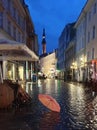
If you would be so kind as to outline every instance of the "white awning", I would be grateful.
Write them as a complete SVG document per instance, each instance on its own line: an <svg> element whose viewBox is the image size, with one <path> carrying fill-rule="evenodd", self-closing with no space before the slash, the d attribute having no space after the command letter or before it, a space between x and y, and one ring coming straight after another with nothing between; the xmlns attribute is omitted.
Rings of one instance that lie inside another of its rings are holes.
<svg viewBox="0 0 97 130"><path fill-rule="evenodd" d="M1 38L0 43L0 60L4 60L3 59L7 60L11 60L24 61L38 61L39 59L39 58L33 51L28 48L25 44L14 41L8 40L2 40Z"/></svg>

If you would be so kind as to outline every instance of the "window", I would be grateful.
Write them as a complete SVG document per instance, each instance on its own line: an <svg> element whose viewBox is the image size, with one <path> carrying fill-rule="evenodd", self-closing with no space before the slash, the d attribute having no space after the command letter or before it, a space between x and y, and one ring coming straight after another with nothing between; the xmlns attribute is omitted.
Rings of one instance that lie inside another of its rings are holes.
<svg viewBox="0 0 97 130"><path fill-rule="evenodd" d="M92 20L91 19L91 12L89 12L88 21Z"/></svg>
<svg viewBox="0 0 97 130"><path fill-rule="evenodd" d="M16 8L13 7L13 16L16 20Z"/></svg>
<svg viewBox="0 0 97 130"><path fill-rule="evenodd" d="M15 41L16 39L16 27L13 27L13 34Z"/></svg>
<svg viewBox="0 0 97 130"><path fill-rule="evenodd" d="M20 17L19 12L17 16L18 16L18 21L17 21L20 26Z"/></svg>
<svg viewBox="0 0 97 130"><path fill-rule="evenodd" d="M96 4L95 2L93 10L93 14L97 13L96 12Z"/></svg>
<svg viewBox="0 0 97 130"><path fill-rule="evenodd" d="M3 12L0 12L0 28L3 28Z"/></svg>
<svg viewBox="0 0 97 130"><path fill-rule="evenodd" d="M88 44L90 41L90 32L88 32Z"/></svg>
<svg viewBox="0 0 97 130"><path fill-rule="evenodd" d="M84 42L84 38L82 38L82 48L86 47L85 46Z"/></svg>
<svg viewBox="0 0 97 130"><path fill-rule="evenodd" d="M11 36L11 23L8 19L7 27L7 31Z"/></svg>
<svg viewBox="0 0 97 130"><path fill-rule="evenodd" d="M19 43L21 39L21 35L19 31L18 33L18 39Z"/></svg>
<svg viewBox="0 0 97 130"><path fill-rule="evenodd" d="M24 43L25 42L24 37L22 34L22 43Z"/></svg>
<svg viewBox="0 0 97 130"><path fill-rule="evenodd" d="M22 22L22 29L25 30L25 19L23 17Z"/></svg>
<svg viewBox="0 0 97 130"><path fill-rule="evenodd" d="M7 0L6 2L7 10L10 11L11 9L11 0Z"/></svg>
<svg viewBox="0 0 97 130"><path fill-rule="evenodd" d="M94 59L94 48L92 48L92 59Z"/></svg>
<svg viewBox="0 0 97 130"><path fill-rule="evenodd" d="M95 36L95 26L93 26L93 33L92 37L94 40Z"/></svg>

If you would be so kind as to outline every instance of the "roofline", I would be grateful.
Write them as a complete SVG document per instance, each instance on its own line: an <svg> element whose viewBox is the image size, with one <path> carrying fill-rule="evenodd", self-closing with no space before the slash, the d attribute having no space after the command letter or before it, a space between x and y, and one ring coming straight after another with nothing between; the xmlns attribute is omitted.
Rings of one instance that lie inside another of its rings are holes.
<svg viewBox="0 0 97 130"><path fill-rule="evenodd" d="M31 22L32 26L35 32L34 25L34 24L32 20L28 6L27 4L24 8Z"/></svg>
<svg viewBox="0 0 97 130"><path fill-rule="evenodd" d="M79 24L81 20L81 19L85 17L88 9L93 2L95 0L87 0L84 6L81 11L79 16L76 22L74 27L76 28Z"/></svg>

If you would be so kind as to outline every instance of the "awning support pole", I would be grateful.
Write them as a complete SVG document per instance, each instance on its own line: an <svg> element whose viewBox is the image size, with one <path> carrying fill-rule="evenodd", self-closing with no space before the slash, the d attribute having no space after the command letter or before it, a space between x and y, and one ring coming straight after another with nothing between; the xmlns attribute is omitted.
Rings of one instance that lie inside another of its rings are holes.
<svg viewBox="0 0 97 130"><path fill-rule="evenodd" d="M0 82L3 83L3 78L1 65L0 63Z"/></svg>

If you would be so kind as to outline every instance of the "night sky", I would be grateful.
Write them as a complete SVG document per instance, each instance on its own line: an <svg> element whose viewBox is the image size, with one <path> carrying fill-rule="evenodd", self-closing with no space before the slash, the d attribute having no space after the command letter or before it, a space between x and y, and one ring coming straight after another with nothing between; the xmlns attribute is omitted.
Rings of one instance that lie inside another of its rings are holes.
<svg viewBox="0 0 97 130"><path fill-rule="evenodd" d="M76 21L79 16L81 11L85 4L87 0L25 0L26 4L28 5L31 17L34 24L35 31L38 36L38 42L40 46L40 54L42 53L41 50L41 46L42 36L43 28L45 28L46 34L47 52L51 52L58 47L58 40L60 36L62 31L67 23L71 23Z"/></svg>

